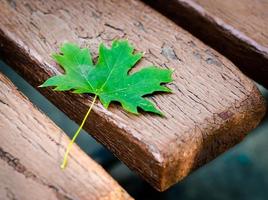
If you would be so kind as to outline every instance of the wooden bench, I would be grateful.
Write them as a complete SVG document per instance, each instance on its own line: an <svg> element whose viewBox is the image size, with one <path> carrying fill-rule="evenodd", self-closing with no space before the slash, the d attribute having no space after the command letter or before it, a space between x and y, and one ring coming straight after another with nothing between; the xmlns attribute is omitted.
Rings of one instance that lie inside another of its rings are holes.
<svg viewBox="0 0 268 200"><path fill-rule="evenodd" d="M126 38L137 47L137 50L145 52L145 56L137 68L151 64L174 69L174 82L168 85L174 92L172 94L158 95L151 98L167 116L161 117L144 113L140 116L136 116L126 113L118 105L113 105L107 111L98 103L94 108L89 120L85 124L84 128L132 169L136 171L158 190L163 191L186 176L193 170L214 158L243 139L245 135L259 123L265 112L265 106L264 101L254 83L237 69L231 62L209 47L204 44L171 21L143 3L135 0L119 0L115 2L106 0L94 1L55 1L49 0L45 2L30 0L10 3L2 0L0 10L0 52L3 59L13 67L30 83L36 87L49 77L62 72L61 68L55 64L50 57L51 53L57 51L60 44L67 41L75 42L91 48L95 59L97 55L97 46L102 42L108 43L117 38ZM72 119L80 123L91 102L92 98L67 92L55 92L49 89L41 89L37 89L48 98Z"/></svg>
<svg viewBox="0 0 268 200"><path fill-rule="evenodd" d="M240 0L236 1L230 0L170 0L168 3L164 0L144 0L167 15L179 24L204 41L208 44L212 46L225 55L241 68L241 70L256 81L265 86L268 87L268 16L268 2L259 0L255 1L249 0Z"/></svg>
<svg viewBox="0 0 268 200"><path fill-rule="evenodd" d="M76 146L73 148L68 167L64 172L59 167L62 155L69 141L64 133L49 119L32 105L14 86L9 80L0 73L0 130L1 134L0 145L0 199L30 199L60 199L65 200L78 199L83 200L104 199L119 200L132 199L100 166L91 159Z"/></svg>

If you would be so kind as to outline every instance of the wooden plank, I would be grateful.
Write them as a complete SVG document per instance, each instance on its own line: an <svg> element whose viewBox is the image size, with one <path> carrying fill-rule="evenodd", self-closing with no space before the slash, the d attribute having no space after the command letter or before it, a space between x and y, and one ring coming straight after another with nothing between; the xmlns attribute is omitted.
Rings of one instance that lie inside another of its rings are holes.
<svg viewBox="0 0 268 200"><path fill-rule="evenodd" d="M54 199L71 200L78 199L82 200L105 199L112 199L116 200L131 199L127 193L96 163L80 150L78 146L74 146L69 162L68 168L63 171L59 167L62 155L69 142L69 140L62 130L61 130L49 119L32 105L23 95L19 93L11 82L0 73L0 133L1 137L0 144L0 199L19 199L23 200L32 199Z"/></svg>
<svg viewBox="0 0 268 200"><path fill-rule="evenodd" d="M180 25L188 30L196 36L225 55L237 65L246 74L253 79L266 87L268 87L268 19L268 2L264 0L241 0L237 1L229 0L170 0L168 3L164 0L144 0L148 3L170 17Z"/></svg>
<svg viewBox="0 0 268 200"><path fill-rule="evenodd" d="M112 105L107 111L98 103L94 108L89 120L85 123L85 129L99 141L110 149L116 156L141 175L158 190L163 190L180 180L193 170L207 162L237 143L252 129L258 124L265 112L264 101L255 85L246 77L229 61L195 38L172 22L141 2L133 0L99 1L51 1L17 1L15 5L2 0L2 5L0 9L0 33L1 53L3 58L18 71L35 87L41 84L46 78L63 71L50 58L51 53L58 50L58 46L66 40L90 47L93 53L93 57L97 58L97 47L100 42L110 43L114 38L126 38L137 47L137 51L145 51L145 58L138 64L137 68L153 64L174 69L174 82L168 86L175 92L171 94L159 95L151 98L165 114L164 118L146 113L136 116L124 112L118 105ZM55 92L49 89L38 89L72 119L80 123L91 102L92 97L73 94L69 92Z"/></svg>

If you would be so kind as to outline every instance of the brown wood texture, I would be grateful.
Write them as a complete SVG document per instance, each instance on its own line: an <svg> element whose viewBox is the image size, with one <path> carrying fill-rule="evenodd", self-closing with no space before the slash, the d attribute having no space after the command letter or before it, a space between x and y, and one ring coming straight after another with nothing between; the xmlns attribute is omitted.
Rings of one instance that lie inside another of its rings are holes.
<svg viewBox="0 0 268 200"><path fill-rule="evenodd" d="M186 29L202 40L216 49L231 60L246 74L253 79L268 88L268 14L268 1L264 0L240 0L236 1L230 0L169 0L168 2L164 0L144 0L172 19L178 24Z"/></svg>
<svg viewBox="0 0 268 200"><path fill-rule="evenodd" d="M16 89L10 81L0 73L0 175L0 200L8 199L13 200L17 199L24 200L36 199L63 200L75 200L112 199L116 200L131 199L127 193L96 163L91 159L75 145L72 151L66 170L61 170L59 166L65 149L69 141L66 135L54 123L38 110L20 93Z"/></svg>
<svg viewBox="0 0 268 200"><path fill-rule="evenodd" d="M0 41L2 58L24 76L32 85L36 87L49 77L62 72L61 68L54 63L50 56L52 52L58 51L59 45L66 41L76 42L82 46L90 47L94 58L97 59L97 47L102 42L108 43L117 38L126 38L135 45L137 50L145 52L145 56L136 68L153 64L174 69L173 82L167 86L173 90L173 94L160 94L150 97L165 114L165 118L146 113L136 116L125 112L117 105L112 105L107 111L98 101L85 125L85 129L109 149L121 160L141 175L158 190L164 190L187 175L193 170L207 162L237 143L252 129L258 124L265 112L265 105L264 101L255 85L235 67L232 63L166 18L140 1L130 0L71 1L67 0L61 1L34 1L34 0L10 2L1 0L0 15ZM69 92L55 92L50 89L38 89L72 119L80 123L92 100L90 96L73 94Z"/></svg>

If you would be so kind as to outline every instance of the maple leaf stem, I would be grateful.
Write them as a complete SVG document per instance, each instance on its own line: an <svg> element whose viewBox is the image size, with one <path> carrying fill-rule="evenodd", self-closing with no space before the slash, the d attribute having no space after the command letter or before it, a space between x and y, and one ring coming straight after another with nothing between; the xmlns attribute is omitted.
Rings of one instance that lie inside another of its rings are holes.
<svg viewBox="0 0 268 200"><path fill-rule="evenodd" d="M93 100L84 118L83 119L83 120L80 126L74 135L72 139L68 145L64 155L64 158L62 163L60 167L62 168L60 169L65 169L67 164L68 158L68 156L73 145L81 130L89 115L94 105L97 98L97 95L95 95Z"/></svg>

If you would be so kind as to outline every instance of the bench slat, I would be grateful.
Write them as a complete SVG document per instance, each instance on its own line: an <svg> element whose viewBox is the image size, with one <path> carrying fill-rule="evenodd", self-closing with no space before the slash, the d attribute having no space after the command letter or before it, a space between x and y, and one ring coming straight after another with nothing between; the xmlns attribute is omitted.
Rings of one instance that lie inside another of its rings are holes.
<svg viewBox="0 0 268 200"><path fill-rule="evenodd" d="M127 193L94 161L81 151L79 147L75 145L70 156L68 168L62 172L59 166L65 149L69 142L67 136L54 123L38 110L21 94L17 90L13 84L5 77L0 72L0 175L0 199L56 199L69 200L74 199L87 200L100 199L112 199L116 200L131 199Z"/></svg>
<svg viewBox="0 0 268 200"><path fill-rule="evenodd" d="M166 115L162 117L145 113L139 116L135 116L125 112L117 105L113 105L107 110L97 103L84 127L91 134L99 141L110 149L117 157L142 176L158 190L164 190L184 177L193 170L207 162L237 143L252 129L258 124L265 112L264 101L255 85L246 77L229 61L166 18L141 2L133 0L118 0L114 2L106 0L94 1L56 1L48 0L44 2L31 0L25 1L18 1L14 5L2 0L0 10L0 40L2 57L35 87L41 84L47 78L62 71L60 67L56 65L50 57L51 53L57 51L59 45L66 41L75 42L90 47L95 59L97 55L97 48L100 42L110 43L114 38L127 38L140 51L145 52L145 58L138 64L137 68L153 64L174 69L174 82L168 86L175 92L171 94L157 95L151 98ZM72 119L80 123L91 102L91 97L74 94L70 92L55 92L49 89L38 89Z"/></svg>
<svg viewBox="0 0 268 200"><path fill-rule="evenodd" d="M237 1L229 0L170 0L168 3L164 0L144 0L167 15L179 24L204 41L215 48L235 63L246 74L253 79L268 88L268 14L268 2L261 0L241 0Z"/></svg>

